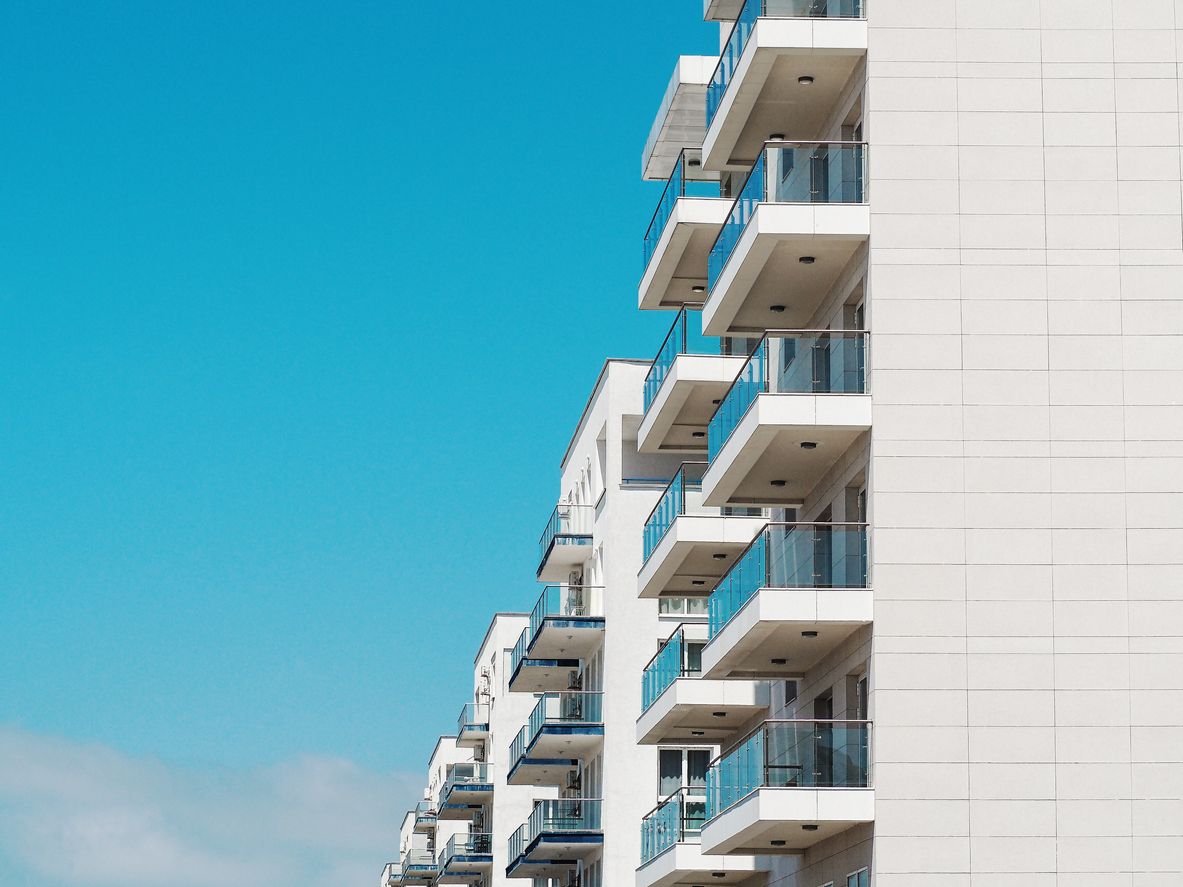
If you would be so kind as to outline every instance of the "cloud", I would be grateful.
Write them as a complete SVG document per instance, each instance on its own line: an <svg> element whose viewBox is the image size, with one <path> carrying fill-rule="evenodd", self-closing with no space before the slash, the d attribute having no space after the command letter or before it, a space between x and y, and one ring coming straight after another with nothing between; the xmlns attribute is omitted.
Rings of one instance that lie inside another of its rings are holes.
<svg viewBox="0 0 1183 887"><path fill-rule="evenodd" d="M24 883L57 887L273 887L277 883L298 883L312 887L371 887L382 867L396 853L401 817L417 797L421 778L412 774L370 772L347 760L310 756L255 770L179 768L151 759L133 758L107 747L52 738L9 727L0 727L0 869L20 872Z"/></svg>

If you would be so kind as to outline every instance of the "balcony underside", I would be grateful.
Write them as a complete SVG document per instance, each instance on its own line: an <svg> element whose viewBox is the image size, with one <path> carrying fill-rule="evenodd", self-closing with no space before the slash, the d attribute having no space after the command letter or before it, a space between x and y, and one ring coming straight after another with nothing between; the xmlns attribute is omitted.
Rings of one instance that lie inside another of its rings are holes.
<svg viewBox="0 0 1183 887"><path fill-rule="evenodd" d="M710 250L731 209L732 201L724 198L682 197L677 200L640 282L637 305L641 309L666 309L701 303L707 282L707 264ZM695 293L694 286L705 288Z"/></svg>
<svg viewBox="0 0 1183 887"><path fill-rule="evenodd" d="M433 815L429 818L417 819L413 828L413 832L424 834L433 832L437 827L437 817Z"/></svg>
<svg viewBox="0 0 1183 887"><path fill-rule="evenodd" d="M703 308L703 332L709 336L762 332L768 328L808 329L816 311L861 247L870 239L870 213L867 204L796 204L762 203L755 210L718 277ZM813 257L812 264L801 263L801 257ZM784 311L773 311L772 306L783 306Z"/></svg>
<svg viewBox="0 0 1183 887"><path fill-rule="evenodd" d="M457 747L468 748L475 747L488 740L490 736L489 727L488 723L478 725L468 725L462 728L459 732L455 743Z"/></svg>
<svg viewBox="0 0 1183 887"><path fill-rule="evenodd" d="M768 866L759 864L756 856L704 855L698 842L681 842L672 845L637 869L636 887L692 887L706 883L724 885L737 885L752 877L756 872L767 871Z"/></svg>
<svg viewBox="0 0 1183 887"><path fill-rule="evenodd" d="M548 550L537 571L537 578L544 582L561 582L567 580L571 568L583 565L592 554L592 538L590 534L566 534L557 536Z"/></svg>
<svg viewBox="0 0 1183 887"><path fill-rule="evenodd" d="M705 678L722 680L738 678L784 678L805 673L828 655L860 627L871 624L873 617L873 595L870 589L795 589L765 588L758 591L722 628L702 651L702 670ZM816 637L804 637L803 632L816 632ZM784 659L784 665L772 662Z"/></svg>
<svg viewBox="0 0 1183 887"><path fill-rule="evenodd" d="M512 863L507 871L507 878L555 878L573 870L579 860L585 859L601 851L603 846L603 835L599 832L590 831L555 834L545 834L533 840L519 859Z"/></svg>
<svg viewBox="0 0 1183 887"><path fill-rule="evenodd" d="M701 596L712 588L767 522L765 517L736 517L716 515L680 515L675 519L638 574L638 597L655 598L662 596Z"/></svg>
<svg viewBox="0 0 1183 887"><path fill-rule="evenodd" d="M463 884L480 882L491 870L493 863L491 854L474 854L452 858L441 872L437 880L439 884Z"/></svg>
<svg viewBox="0 0 1183 887"><path fill-rule="evenodd" d="M874 792L868 788L805 789L801 788L760 788L706 823L701 830L702 852L713 854L748 853L784 853L799 852L856 825L874 821ZM774 841L784 841L783 845L773 846ZM807 830L804 826L817 826L816 830Z"/></svg>
<svg viewBox="0 0 1183 887"><path fill-rule="evenodd" d="M565 617L551 616L544 619L526 653L530 660L565 661L587 659L603 641L605 621L603 617Z"/></svg>
<svg viewBox="0 0 1183 887"><path fill-rule="evenodd" d="M545 725L526 751L527 757L549 759L579 759L591 757L603 744L604 728L602 724L581 724L577 725Z"/></svg>
<svg viewBox="0 0 1183 887"><path fill-rule="evenodd" d="M439 819L445 821L469 821L484 808L484 803L463 803L450 801L441 805L439 813Z"/></svg>
<svg viewBox="0 0 1183 887"><path fill-rule="evenodd" d="M428 869L405 871L402 878L401 883L405 885L429 885L435 883L439 872L433 867Z"/></svg>
<svg viewBox="0 0 1183 887"><path fill-rule="evenodd" d="M853 75L867 55L868 23L860 20L763 18L757 21L703 141L703 167L712 171L749 169L767 138L775 132L796 139L820 138L830 116L834 113ZM801 85L800 77L814 77L811 85Z"/></svg>
<svg viewBox="0 0 1183 887"><path fill-rule="evenodd" d="M643 150L642 163L642 179L653 181L664 181L670 177L682 148L700 146L705 133L705 101L706 89L718 60L711 56L681 56L666 89Z"/></svg>
<svg viewBox="0 0 1183 887"><path fill-rule="evenodd" d="M637 743L644 745L671 743L722 743L755 714L767 711L769 703L767 683L735 680L725 681L686 677L676 679L650 706L637 721Z"/></svg>
<svg viewBox="0 0 1183 887"><path fill-rule="evenodd" d="M571 673L579 670L579 659L547 660L539 660L525 659L520 662L518 667L511 676L509 686L510 692L538 692L567 690L570 684Z"/></svg>
<svg viewBox="0 0 1183 887"><path fill-rule="evenodd" d="M638 450L643 453L675 452L705 453L707 448L705 433L717 406L716 402L722 398L746 362L746 356L680 354L674 360L672 366L644 416L638 430ZM695 438L696 431L704 437Z"/></svg>
<svg viewBox="0 0 1183 887"><path fill-rule="evenodd" d="M704 503L708 506L790 504L802 502L813 488L871 426L872 398L864 394L759 394L737 424L703 476L702 487ZM810 449L803 444L817 444Z"/></svg>
<svg viewBox="0 0 1183 887"><path fill-rule="evenodd" d="M565 786L570 773L578 769L579 761L574 758L566 758L546 759L528 756L516 762L512 767L507 777L507 784L515 785Z"/></svg>
<svg viewBox="0 0 1183 887"><path fill-rule="evenodd" d="M704 0L704 10L703 15L705 21L724 22L728 21L733 22L737 19L743 7L743 0Z"/></svg>

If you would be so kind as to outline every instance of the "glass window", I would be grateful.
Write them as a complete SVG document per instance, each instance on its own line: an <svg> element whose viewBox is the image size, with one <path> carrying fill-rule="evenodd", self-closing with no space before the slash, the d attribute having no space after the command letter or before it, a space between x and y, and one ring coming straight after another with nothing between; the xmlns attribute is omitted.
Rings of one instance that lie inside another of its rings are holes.
<svg viewBox="0 0 1183 887"><path fill-rule="evenodd" d="M663 798L667 797L677 791L682 786L683 758L683 752L679 749L662 749L659 753L659 795Z"/></svg>
<svg viewBox="0 0 1183 887"><path fill-rule="evenodd" d="M697 788L706 788L706 777L710 762L710 751L703 749L692 749L687 751L687 786Z"/></svg>
<svg viewBox="0 0 1183 887"><path fill-rule="evenodd" d="M869 887L869 869L865 868L857 872L848 875L847 883L847 887Z"/></svg>

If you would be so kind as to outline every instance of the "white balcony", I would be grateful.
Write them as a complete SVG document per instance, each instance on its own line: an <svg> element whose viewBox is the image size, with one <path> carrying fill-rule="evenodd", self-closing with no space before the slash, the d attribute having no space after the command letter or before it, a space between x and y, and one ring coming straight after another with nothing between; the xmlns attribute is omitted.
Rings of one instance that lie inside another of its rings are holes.
<svg viewBox="0 0 1183 887"><path fill-rule="evenodd" d="M716 65L706 95L706 133L702 143L704 167L713 170L742 170L750 164L772 133L783 133L790 123L795 133L809 138L820 135L867 55L868 31L866 20L861 17L861 4L851 0L747 0Z"/></svg>
<svg viewBox="0 0 1183 887"><path fill-rule="evenodd" d="M768 683L763 681L715 680L702 678L701 653L707 637L708 625L699 623L682 625L662 646L643 674L643 711L637 722L637 744L690 743L722 744L753 716L768 709L769 702Z"/></svg>
<svg viewBox="0 0 1183 887"><path fill-rule="evenodd" d="M714 589L709 600L709 639L701 654L701 675L712 680L783 678L808 672L857 630L873 622L873 595L867 580L867 536L865 524L794 524L772 523L761 532Z"/></svg>
<svg viewBox="0 0 1183 887"><path fill-rule="evenodd" d="M734 22L739 15L744 5L744 0L704 0L704 9L703 16L705 21L720 22Z"/></svg>
<svg viewBox="0 0 1183 887"><path fill-rule="evenodd" d="M872 402L866 391L866 335L858 331L772 331L761 340L716 411L708 429L709 466L702 477L703 504L714 507L745 505L793 505L801 502L837 461L872 427Z"/></svg>
<svg viewBox="0 0 1183 887"><path fill-rule="evenodd" d="M798 853L853 826L874 821L874 795L870 779L870 722L862 721L798 720L768 720L712 764L707 779L705 820L700 831L702 852L710 854Z"/></svg>
<svg viewBox="0 0 1183 887"><path fill-rule="evenodd" d="M560 503L551 514L539 542L539 566L537 570L537 578L542 581L557 582L567 579L571 568L584 564L593 555L593 536L594 508L589 506Z"/></svg>
<svg viewBox="0 0 1183 887"><path fill-rule="evenodd" d="M642 842L641 864L636 873L637 887L688 887L706 882L717 884L739 884L758 871L766 871L769 866L753 856L725 856L703 854L699 842L699 833L706 813L706 798L701 788L683 788L664 800L652 811L644 817L641 824Z"/></svg>
<svg viewBox="0 0 1183 887"><path fill-rule="evenodd" d="M683 148L701 146L706 128L706 90L719 60L712 56L680 56L664 94L643 151L642 164L642 179L659 181L668 179Z"/></svg>
<svg viewBox="0 0 1183 887"><path fill-rule="evenodd" d="M768 513L761 509L724 509L708 507L703 502L701 478L706 463L686 463L680 468L647 520L644 529L644 561L638 576L638 597L655 598L666 596L697 596L709 591L765 524Z"/></svg>

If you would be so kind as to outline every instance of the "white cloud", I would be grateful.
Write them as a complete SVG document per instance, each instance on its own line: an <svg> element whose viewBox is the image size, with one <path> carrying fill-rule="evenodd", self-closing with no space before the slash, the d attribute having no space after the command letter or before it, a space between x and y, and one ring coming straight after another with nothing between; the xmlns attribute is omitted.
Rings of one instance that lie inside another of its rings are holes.
<svg viewBox="0 0 1183 887"><path fill-rule="evenodd" d="M397 828L420 788L416 775L369 772L342 758L305 757L273 767L250 770L186 769L124 755L113 749L47 737L14 728L0 727L0 863L26 873L32 884L96 887L274 887L276 883L297 883L311 887L370 887L397 847Z"/></svg>

